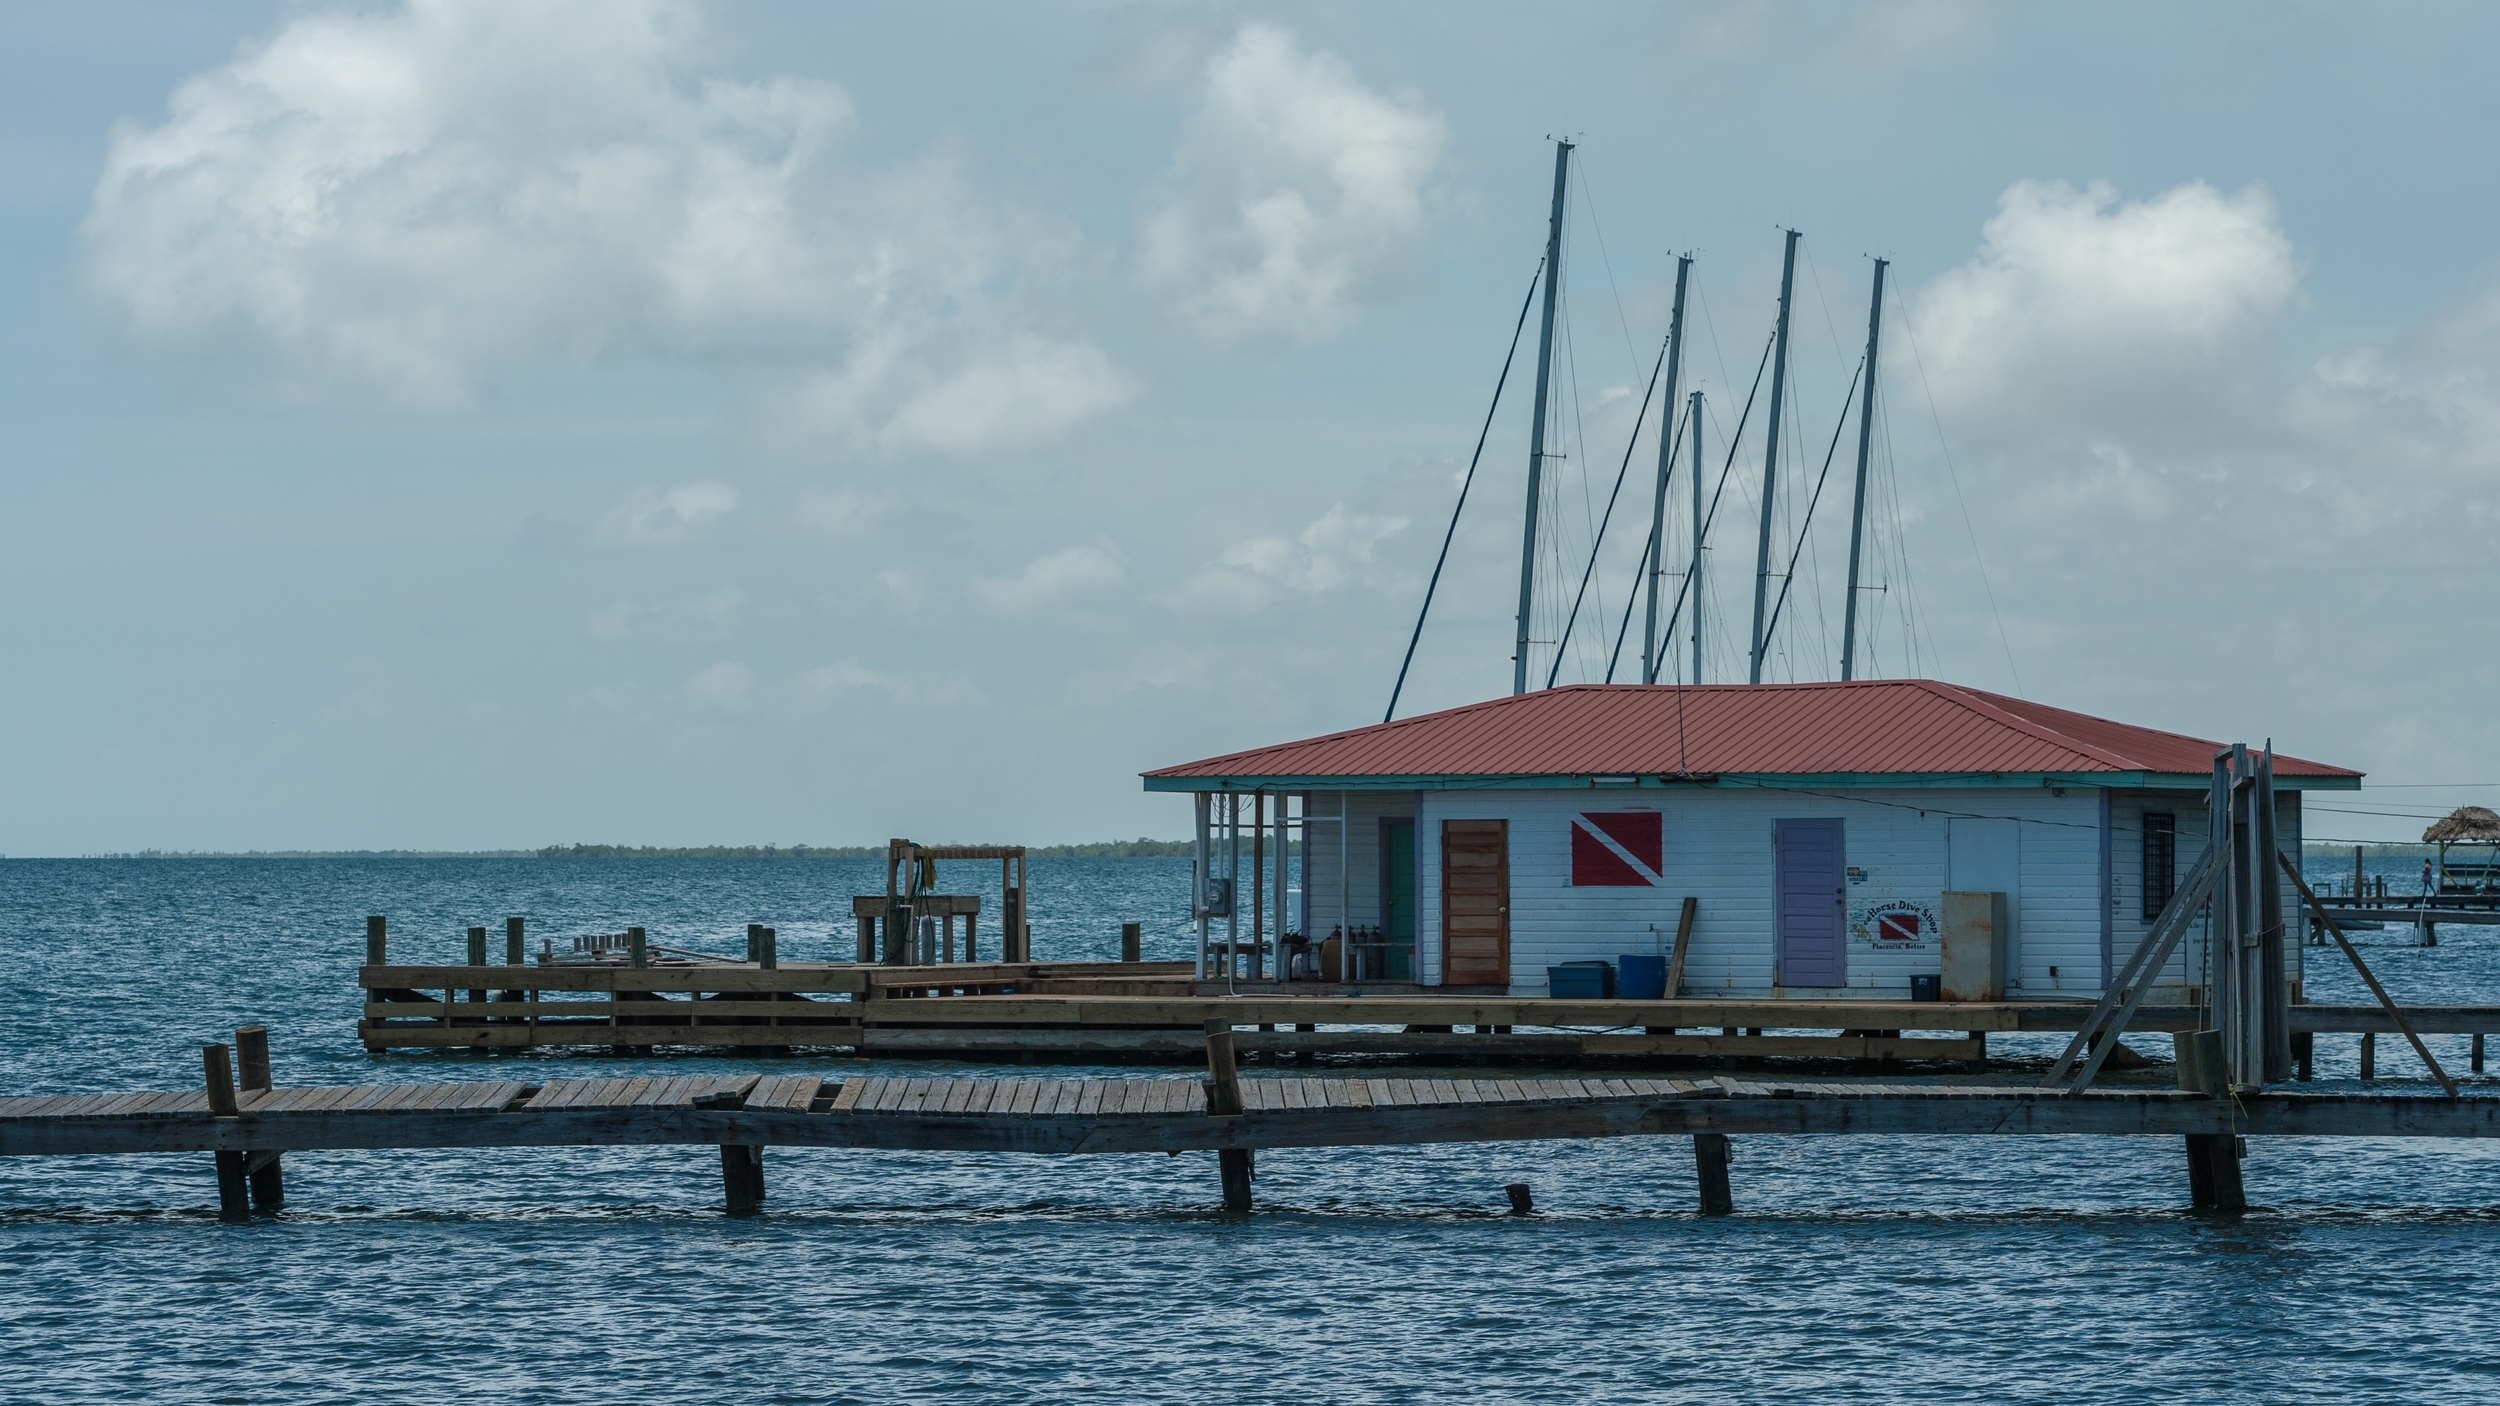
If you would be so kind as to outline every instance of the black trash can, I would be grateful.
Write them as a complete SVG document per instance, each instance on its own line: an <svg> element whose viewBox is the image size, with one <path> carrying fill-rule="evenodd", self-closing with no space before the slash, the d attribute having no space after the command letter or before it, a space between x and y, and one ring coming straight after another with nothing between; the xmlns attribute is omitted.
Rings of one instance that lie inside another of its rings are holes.
<svg viewBox="0 0 2500 1406"><path fill-rule="evenodd" d="M1917 974L1910 977L1911 1000L1917 1002L1934 1002L1941 1000L1940 983L1940 974Z"/></svg>

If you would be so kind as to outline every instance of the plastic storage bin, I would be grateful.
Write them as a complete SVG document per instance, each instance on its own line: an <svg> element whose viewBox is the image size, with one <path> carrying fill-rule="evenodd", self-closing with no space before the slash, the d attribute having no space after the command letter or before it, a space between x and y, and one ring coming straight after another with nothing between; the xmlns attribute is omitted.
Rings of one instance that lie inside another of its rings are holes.
<svg viewBox="0 0 2500 1406"><path fill-rule="evenodd" d="M1607 999L1615 996L1615 971L1612 965L1601 960L1591 960L1566 963L1548 967L1549 995L1563 999Z"/></svg>
<svg viewBox="0 0 2500 1406"><path fill-rule="evenodd" d="M1623 1000L1655 1000L1664 998L1665 958L1653 955L1624 954L1618 957L1618 994Z"/></svg>

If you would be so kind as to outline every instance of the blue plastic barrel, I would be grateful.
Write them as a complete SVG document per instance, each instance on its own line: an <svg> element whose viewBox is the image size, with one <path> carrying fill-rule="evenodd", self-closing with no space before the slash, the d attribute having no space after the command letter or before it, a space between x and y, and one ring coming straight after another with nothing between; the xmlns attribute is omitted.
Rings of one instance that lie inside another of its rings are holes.
<svg viewBox="0 0 2500 1406"><path fill-rule="evenodd" d="M1625 954L1617 958L1618 973L1617 982L1619 998L1629 1000L1655 1000L1664 998L1665 959L1661 956Z"/></svg>

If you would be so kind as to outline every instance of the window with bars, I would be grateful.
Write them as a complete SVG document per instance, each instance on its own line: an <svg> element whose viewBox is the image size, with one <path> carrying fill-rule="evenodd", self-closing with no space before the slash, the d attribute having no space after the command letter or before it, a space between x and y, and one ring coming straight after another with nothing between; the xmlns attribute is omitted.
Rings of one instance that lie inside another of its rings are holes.
<svg viewBox="0 0 2500 1406"><path fill-rule="evenodd" d="M2141 817L2141 918L2148 922L2157 919L2175 892L2176 814L2169 812L2144 812Z"/></svg>

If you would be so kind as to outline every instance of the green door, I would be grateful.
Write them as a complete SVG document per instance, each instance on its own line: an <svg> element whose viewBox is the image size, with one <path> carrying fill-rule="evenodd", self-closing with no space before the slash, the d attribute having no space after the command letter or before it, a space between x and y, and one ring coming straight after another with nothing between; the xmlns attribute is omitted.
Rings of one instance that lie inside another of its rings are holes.
<svg viewBox="0 0 2500 1406"><path fill-rule="evenodd" d="M1411 819L1392 819L1384 822L1382 839L1384 855L1384 938L1388 965L1387 980L1413 981L1416 935L1416 869L1415 826Z"/></svg>

